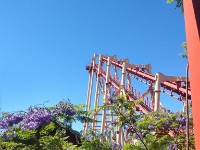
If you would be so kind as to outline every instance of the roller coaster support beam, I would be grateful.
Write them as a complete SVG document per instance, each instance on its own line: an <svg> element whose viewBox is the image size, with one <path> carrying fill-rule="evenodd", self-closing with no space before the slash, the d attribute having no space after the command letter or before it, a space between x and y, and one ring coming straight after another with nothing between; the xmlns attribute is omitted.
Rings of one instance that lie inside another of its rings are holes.
<svg viewBox="0 0 200 150"><path fill-rule="evenodd" d="M116 66L115 65L115 69L114 76L117 81L118 79L118 74Z"/></svg>
<svg viewBox="0 0 200 150"><path fill-rule="evenodd" d="M127 63L128 60L125 60L123 63L122 67L122 71L121 84L121 94L125 95L125 85L126 73L127 65L128 61Z"/></svg>
<svg viewBox="0 0 200 150"><path fill-rule="evenodd" d="M103 101L103 105L105 106L108 102L107 97L109 85L110 71L110 66L112 61L112 57L108 57L107 65L106 74L106 85L104 90ZM102 118L101 129L102 139L101 137L101 142L103 142L104 138L105 127L106 123L106 109L105 107L102 111Z"/></svg>
<svg viewBox="0 0 200 150"><path fill-rule="evenodd" d="M155 93L155 104L154 111L155 111L159 110L160 102L160 91L161 93L160 87L162 82L167 81L171 81L178 82L182 81L184 82L186 81L186 77L169 76L166 76L158 72L157 74L156 72L155 78L155 82L156 80L155 85L155 91L154 89Z"/></svg>
<svg viewBox="0 0 200 150"><path fill-rule="evenodd" d="M97 111L96 108L99 104L100 89L99 88L100 76L100 72L102 61L102 55L100 55L99 58L98 68L97 73L96 89L95 94L95 100L94 105L95 113ZM92 125L92 130L94 130L96 123L97 122L93 122ZM95 116L94 114L93 119L96 120L96 115Z"/></svg>
<svg viewBox="0 0 200 150"><path fill-rule="evenodd" d="M154 108L154 112L155 111L159 110L160 102L160 85L163 79L162 77L163 77L161 73L156 73L155 78L156 82L155 83L155 91L154 89L155 93L155 99L154 106L155 104Z"/></svg>
<svg viewBox="0 0 200 150"><path fill-rule="evenodd" d="M123 62L122 66L122 70L121 85L121 90L120 94L124 96L126 94L125 91L125 84L126 76L126 72L128 61L128 59L125 59ZM123 147L124 143L124 134L121 126L118 126L117 142L117 143L121 143ZM121 109L120 111L122 111Z"/></svg>
<svg viewBox="0 0 200 150"><path fill-rule="evenodd" d="M92 67L91 70L89 71L91 71L89 76L88 87L88 91L86 101L86 111L90 111L91 102L92 94L93 83L94 75L94 70ZM85 122L84 129L84 134L87 132L88 128L88 124L89 123ZM94 54L94 56L92 62L93 67L95 65L95 61L97 56L97 54Z"/></svg>
<svg viewBox="0 0 200 150"><path fill-rule="evenodd" d="M190 68L190 77L191 81L190 86L191 84L192 100L192 107L194 122L194 123L195 145L197 150L199 150L200 148L200 128L199 130L200 122L199 120L200 116L200 108L199 110L200 102L200 91L199 93L200 85L200 68L199 70L200 62L200 1L198 0L184 0L184 14L185 20L186 34L187 42L188 56Z"/></svg>

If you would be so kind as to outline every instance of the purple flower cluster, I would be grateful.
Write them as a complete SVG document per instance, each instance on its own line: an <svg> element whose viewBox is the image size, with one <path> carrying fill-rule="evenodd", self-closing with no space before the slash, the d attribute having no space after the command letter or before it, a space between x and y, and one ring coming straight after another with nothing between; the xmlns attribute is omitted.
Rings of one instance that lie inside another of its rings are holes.
<svg viewBox="0 0 200 150"><path fill-rule="evenodd" d="M172 120L166 120L165 122L166 126L167 124L168 126L172 124Z"/></svg>
<svg viewBox="0 0 200 150"><path fill-rule="evenodd" d="M178 144L172 144L168 146L167 149L168 150L178 150L177 145Z"/></svg>
<svg viewBox="0 0 200 150"><path fill-rule="evenodd" d="M112 120L111 123L112 125L116 125L118 122L118 120Z"/></svg>
<svg viewBox="0 0 200 150"><path fill-rule="evenodd" d="M0 129L5 129L9 126L8 125L6 122L6 120L5 122L2 118L0 121Z"/></svg>
<svg viewBox="0 0 200 150"><path fill-rule="evenodd" d="M3 129L7 131L8 127L12 126L15 124L19 124L20 122L21 127L23 130L27 130L27 129L31 130L35 129L40 126L44 126L49 124L54 114L63 115L72 116L76 114L76 111L74 107L69 101L65 102L66 101L62 101L58 103L54 109L53 112L50 111L45 108L39 107L29 107L28 112L22 115L20 114L8 114L2 115L4 116L0 118L0 129L3 130Z"/></svg>
<svg viewBox="0 0 200 150"><path fill-rule="evenodd" d="M180 117L176 119L179 123L180 125L180 127L184 127L186 124L186 118L182 117Z"/></svg>
<svg viewBox="0 0 200 150"><path fill-rule="evenodd" d="M6 141L8 141L12 136L13 138L13 134L14 133L10 134L6 132L4 132L2 136L2 138Z"/></svg>
<svg viewBox="0 0 200 150"><path fill-rule="evenodd" d="M12 125L17 124L23 120L23 115L17 114L7 114L2 118L0 120L0 127L1 129L5 129L9 127L10 126L14 126Z"/></svg>
<svg viewBox="0 0 200 150"><path fill-rule="evenodd" d="M131 118L130 121L131 123L135 123L136 121L136 119L135 118Z"/></svg>
<svg viewBox="0 0 200 150"><path fill-rule="evenodd" d="M111 98L107 99L111 102L109 103L112 104L114 103L114 100Z"/></svg>
<svg viewBox="0 0 200 150"><path fill-rule="evenodd" d="M155 128L155 126L153 125L149 125L148 128L150 130L154 130Z"/></svg>
<svg viewBox="0 0 200 150"><path fill-rule="evenodd" d="M56 106L54 113L57 114L61 114L69 116L72 116L76 114L76 111L73 105L74 104L71 104L68 100L67 102L63 100L64 101L60 101Z"/></svg>
<svg viewBox="0 0 200 150"><path fill-rule="evenodd" d="M24 116L24 118L21 123L21 127L23 130L27 130L27 129L31 130L35 129L40 126L44 126L49 124L51 120L52 116L52 113L46 109L45 108L35 107L31 107L28 109L28 113Z"/></svg>
<svg viewBox="0 0 200 150"><path fill-rule="evenodd" d="M112 150L121 150L122 148L121 144L120 144L116 142L110 142L110 147L111 145Z"/></svg>
<svg viewBox="0 0 200 150"><path fill-rule="evenodd" d="M141 132L138 131L133 134L136 139L140 139L141 136L142 138L142 136Z"/></svg>

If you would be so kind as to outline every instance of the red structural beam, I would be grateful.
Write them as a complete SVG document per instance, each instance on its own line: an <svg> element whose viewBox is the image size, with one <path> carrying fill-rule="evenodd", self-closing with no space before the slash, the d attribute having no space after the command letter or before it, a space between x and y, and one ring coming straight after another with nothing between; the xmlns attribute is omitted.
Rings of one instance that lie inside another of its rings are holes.
<svg viewBox="0 0 200 150"><path fill-rule="evenodd" d="M172 91L173 92L178 94L181 95L185 96L186 94L186 88L184 87L180 87L179 88L178 83L174 82L170 82L166 81L162 83L161 82L161 86L167 89ZM143 79L145 79L154 83L155 81L155 75L154 75L140 71L139 71L135 69L127 68L127 71L142 78ZM122 63L121 65L120 61L112 61L112 63L111 64L119 68L122 68ZM188 93L188 98L191 99L191 91L189 88ZM103 57L103 61L107 62L107 57Z"/></svg>
<svg viewBox="0 0 200 150"><path fill-rule="evenodd" d="M194 124L195 144L197 150L200 150L200 128L199 130L200 124L200 108L199 110L200 104L200 0L184 0L184 14L185 20L186 34L187 42L188 54L190 73L190 81L192 96L192 107Z"/></svg>
<svg viewBox="0 0 200 150"><path fill-rule="evenodd" d="M149 107L143 103L139 104L137 104L137 105L143 113L146 113L144 114L152 112L153 110ZM120 85L116 83L110 78L110 82L112 85L113 86L117 89L121 88L120 87ZM130 94L128 94L130 99L131 101L132 99L132 101L137 99L137 98ZM101 71L101 75L104 80L106 79L106 75L104 70L102 73ZM97 69L97 68L95 65L95 73Z"/></svg>

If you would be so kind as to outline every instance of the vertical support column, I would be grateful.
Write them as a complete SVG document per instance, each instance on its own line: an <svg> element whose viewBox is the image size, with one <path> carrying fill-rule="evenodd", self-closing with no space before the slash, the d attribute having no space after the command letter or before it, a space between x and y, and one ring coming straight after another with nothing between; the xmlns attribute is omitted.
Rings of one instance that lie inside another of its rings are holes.
<svg viewBox="0 0 200 150"><path fill-rule="evenodd" d="M91 76L91 72L89 72L88 86L87 94L86 101L86 110L87 112L88 105L88 101L90 88ZM86 127L87 125L86 124L88 123L84 122L84 132L83 132L85 135L86 131Z"/></svg>
<svg viewBox="0 0 200 150"><path fill-rule="evenodd" d="M200 91L199 93L200 85L200 73L199 69L200 63L200 17L200 1L198 0L184 0L184 14L185 20L186 34L187 42L188 54L188 58L190 69L190 81L192 96L192 106L193 116L194 128L195 142L195 146L197 150L199 150L200 148L200 130L199 128L200 124L199 120L200 116L200 108L199 110L200 103L199 98L200 100Z"/></svg>
<svg viewBox="0 0 200 150"><path fill-rule="evenodd" d="M100 93L99 88L100 76L100 72L102 59L102 55L100 55L99 58L98 68L97 73L96 90L95 93L95 100L94 105L95 113L96 115L96 110L97 112L96 108L97 104L98 106L99 101L99 97ZM93 122L92 125L92 129L94 129L96 122ZM95 114L93 118L95 120L96 120L96 116Z"/></svg>
<svg viewBox="0 0 200 150"><path fill-rule="evenodd" d="M114 133L114 128L112 127L114 127L112 123L111 123L113 120L113 114L112 110L109 110L110 126L110 132L112 133L108 134L110 137L111 141L113 141ZM108 87L108 92L110 96L112 97L111 93L111 89L109 88ZM110 102L112 105L111 101ZM111 99L112 99L113 98L111 98ZM107 140L107 139L106 138L106 140Z"/></svg>
<svg viewBox="0 0 200 150"><path fill-rule="evenodd" d="M114 132L114 127L111 122L113 121L113 113L111 109L110 112L110 119L111 123L110 121L111 131L111 141L115 141L113 139L115 138L114 135L115 137Z"/></svg>
<svg viewBox="0 0 200 150"><path fill-rule="evenodd" d="M130 73L127 74L128 84L128 91L129 91L133 90L131 88L131 77Z"/></svg>
<svg viewBox="0 0 200 150"><path fill-rule="evenodd" d="M88 93L87 97L87 101L86 106L87 104L86 109L86 111L89 111L90 109L91 103L92 93L93 83L94 73L95 61L97 56L98 55L94 54L92 65L92 69L89 83ZM85 125L85 129L84 133L86 133L88 129L88 124L86 121Z"/></svg>
<svg viewBox="0 0 200 150"><path fill-rule="evenodd" d="M105 82L102 78L101 82L102 86L102 90L101 90L104 96L105 88Z"/></svg>
<svg viewBox="0 0 200 150"><path fill-rule="evenodd" d="M89 72L88 86L87 94L86 101L86 109L87 111L88 104L89 94L90 90L91 76L91 72Z"/></svg>
<svg viewBox="0 0 200 150"><path fill-rule="evenodd" d="M125 135L123 131L123 128L122 131L122 146L126 145L125 144ZM125 129L124 128L124 130L125 130Z"/></svg>
<svg viewBox="0 0 200 150"><path fill-rule="evenodd" d="M154 110L155 104L155 94L154 90L152 86L152 83L149 87L149 89L151 97L151 102L150 100L151 104L150 103L152 110Z"/></svg>
<svg viewBox="0 0 200 150"><path fill-rule="evenodd" d="M121 94L124 94L125 96L125 83L126 75L127 63L125 60L123 63L122 71L121 84Z"/></svg>
<svg viewBox="0 0 200 150"><path fill-rule="evenodd" d="M111 60L112 62L111 57L108 57L107 59L108 61L107 62L106 77L106 84L104 92L103 100L103 102L105 106L107 102L107 96L108 88L109 84L108 86L109 83L110 71ZM106 111L105 107L102 111L102 117L101 132L102 136L101 141L102 143L104 139L105 121L106 123Z"/></svg>
<svg viewBox="0 0 200 150"><path fill-rule="evenodd" d="M155 103L154 110L154 111L158 111L159 110L160 102L160 85L162 81L162 77L163 75L162 74L158 72L157 74L156 72L155 78L156 82L155 83L155 91L154 89L155 95L155 102L154 105Z"/></svg>
<svg viewBox="0 0 200 150"><path fill-rule="evenodd" d="M114 76L117 81L118 81L118 74L116 66L115 69Z"/></svg>
<svg viewBox="0 0 200 150"><path fill-rule="evenodd" d="M125 95L125 85L126 73L127 65L127 61L126 59L123 63L122 71L121 84L121 89L120 93L121 95ZM123 134L122 132L122 128L120 125L117 130L118 130L117 139L117 143L119 143L123 145L124 141L123 140L125 139L122 138Z"/></svg>
<svg viewBox="0 0 200 150"><path fill-rule="evenodd" d="M107 142L108 138L108 122L106 120L106 123L105 128L106 126L105 135L105 139Z"/></svg>
<svg viewBox="0 0 200 150"><path fill-rule="evenodd" d="M186 111L186 98L184 97L182 97L183 106L183 110L182 110L184 114Z"/></svg>
<svg viewBox="0 0 200 150"><path fill-rule="evenodd" d="M91 77L90 86L88 98L88 102L87 111L91 110L90 109L91 103L92 93L93 85L94 73L95 61L97 56L95 53L94 55L93 59L94 58L92 63L93 69L92 67Z"/></svg>
<svg viewBox="0 0 200 150"><path fill-rule="evenodd" d="M97 111L98 111L96 108L97 105L98 107L99 103L100 90L98 88L97 93L97 95L95 104L94 105L95 113L93 117L94 120L98 120L98 115ZM96 125L98 124L95 122L93 122L92 125L92 130L94 130ZM95 131L96 133L96 130Z"/></svg>

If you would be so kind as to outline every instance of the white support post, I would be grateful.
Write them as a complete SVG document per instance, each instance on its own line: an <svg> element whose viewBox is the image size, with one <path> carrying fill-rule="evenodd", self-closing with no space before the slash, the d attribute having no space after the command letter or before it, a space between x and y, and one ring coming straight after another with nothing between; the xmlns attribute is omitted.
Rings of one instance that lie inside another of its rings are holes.
<svg viewBox="0 0 200 150"><path fill-rule="evenodd" d="M94 106L95 112L94 116L93 117L94 120L99 119L97 117L99 116L96 114L98 110L96 109L97 108L95 107L99 105L99 101L100 91L101 90L97 89L97 96L94 97L96 97ZM92 126L92 130L94 130L97 123L93 121ZM96 133L96 130L95 131Z"/></svg>
<svg viewBox="0 0 200 150"><path fill-rule="evenodd" d="M92 67L92 70L89 83L88 93L87 97L87 101L86 106L87 104L86 108L86 111L90 111L91 103L92 93L93 83L94 75L94 71L95 61L97 56L98 55L94 54L92 65L93 69ZM88 129L88 124L86 121L85 125L85 129L84 133L86 134L86 133Z"/></svg>
<svg viewBox="0 0 200 150"><path fill-rule="evenodd" d="M104 92L103 100L103 104L106 105L107 103L107 96L108 88L109 84L108 86L109 83L110 71L111 60L112 61L111 57L108 57L107 65L106 74L106 84ZM101 142L103 142L104 136L105 125L106 119L106 111L105 107L102 111L102 117L101 132L102 135Z"/></svg>
<svg viewBox="0 0 200 150"><path fill-rule="evenodd" d="M130 73L127 74L128 84L128 91L129 91L133 90L131 88L131 77Z"/></svg>
<svg viewBox="0 0 200 150"><path fill-rule="evenodd" d="M150 85L149 88L150 93L151 97L151 107L154 111L155 101L155 93L152 85Z"/></svg>
<svg viewBox="0 0 200 150"><path fill-rule="evenodd" d="M158 72L157 74L156 72L155 78L156 82L155 83L155 91L154 89L155 93L155 102L154 111L155 111L159 110L160 104L160 91L161 93L160 88L160 84L165 81L175 81L173 82L180 81L186 81L186 78L185 77L171 76L166 76Z"/></svg>
<svg viewBox="0 0 200 150"><path fill-rule="evenodd" d="M97 56L95 53L94 55L93 64L92 62L93 67L92 71L91 76L90 88L88 100L88 106L87 110L89 111L90 110L92 95L93 83L94 75L94 71L95 61Z"/></svg>
<svg viewBox="0 0 200 150"><path fill-rule="evenodd" d="M99 100L100 91L99 90L100 75L101 64L102 60L102 55L100 55L99 58L98 68L97 73L96 90L95 93L95 100L94 104L95 114L97 110L96 111L96 106L98 106ZM93 121L92 128L93 130L94 128L96 123L94 122ZM95 120L96 119L96 115L94 115L93 119Z"/></svg>
<svg viewBox="0 0 200 150"><path fill-rule="evenodd" d="M183 105L183 109L182 110L184 114L186 111L186 97L182 97Z"/></svg>
<svg viewBox="0 0 200 150"><path fill-rule="evenodd" d="M117 81L118 81L119 77L118 79L118 74L116 66L115 69L114 76Z"/></svg>
<svg viewBox="0 0 200 150"><path fill-rule="evenodd" d="M121 84L121 93L119 93L125 95L125 84L126 74L127 64L125 60L123 63L122 71Z"/></svg>
<svg viewBox="0 0 200 150"><path fill-rule="evenodd" d="M120 125L117 130L118 130L117 139L117 143L118 143L122 144L121 140L122 142L122 127Z"/></svg>
<svg viewBox="0 0 200 150"><path fill-rule="evenodd" d="M157 74L156 72L155 78L156 82L155 83L155 91L154 89L155 95L155 102L154 111L158 111L160 106L160 91L161 93L160 89L160 85L163 80L163 75L162 74L158 72Z"/></svg>
<svg viewBox="0 0 200 150"><path fill-rule="evenodd" d="M122 70L121 85L121 90L120 95L125 95L125 85L126 73L127 65L127 61L124 61L123 64ZM120 125L117 130L118 130L117 139L117 143L121 143L122 145L122 134L123 136L122 132L122 128Z"/></svg>
<svg viewBox="0 0 200 150"><path fill-rule="evenodd" d="M90 109L91 103L92 94L93 82L94 75L94 71L92 69L91 77L90 88L88 100L87 111L91 110Z"/></svg>
<svg viewBox="0 0 200 150"><path fill-rule="evenodd" d="M125 143L124 132L122 128L122 136L121 143L122 147L123 147Z"/></svg>
<svg viewBox="0 0 200 150"><path fill-rule="evenodd" d="M105 135L105 139L107 142L108 138L108 122L106 120L106 123L105 128L106 126Z"/></svg>
<svg viewBox="0 0 200 150"><path fill-rule="evenodd" d="M88 102L90 89L91 76L91 72L89 73L88 86L87 94L86 101L86 111L88 107Z"/></svg>
<svg viewBox="0 0 200 150"><path fill-rule="evenodd" d="M87 94L86 101L86 110L87 112L88 105L88 101L90 88L91 76L91 72L89 73L88 86ZM88 123L84 122L84 135L86 132L86 128L87 124Z"/></svg>
<svg viewBox="0 0 200 150"><path fill-rule="evenodd" d="M114 131L114 127L112 123L110 122L111 130L111 140L112 142L114 137L115 139ZM111 109L110 111L110 121L112 121L113 121L113 113Z"/></svg>
<svg viewBox="0 0 200 150"><path fill-rule="evenodd" d="M114 133L114 127L112 123L111 123L113 120L113 114L112 110L109 110L109 114L110 118L109 116L111 122L110 123L110 130L111 132L110 137L111 141L113 141ZM110 88L108 88L108 92L110 93L110 96L112 96L110 92L111 92Z"/></svg>

